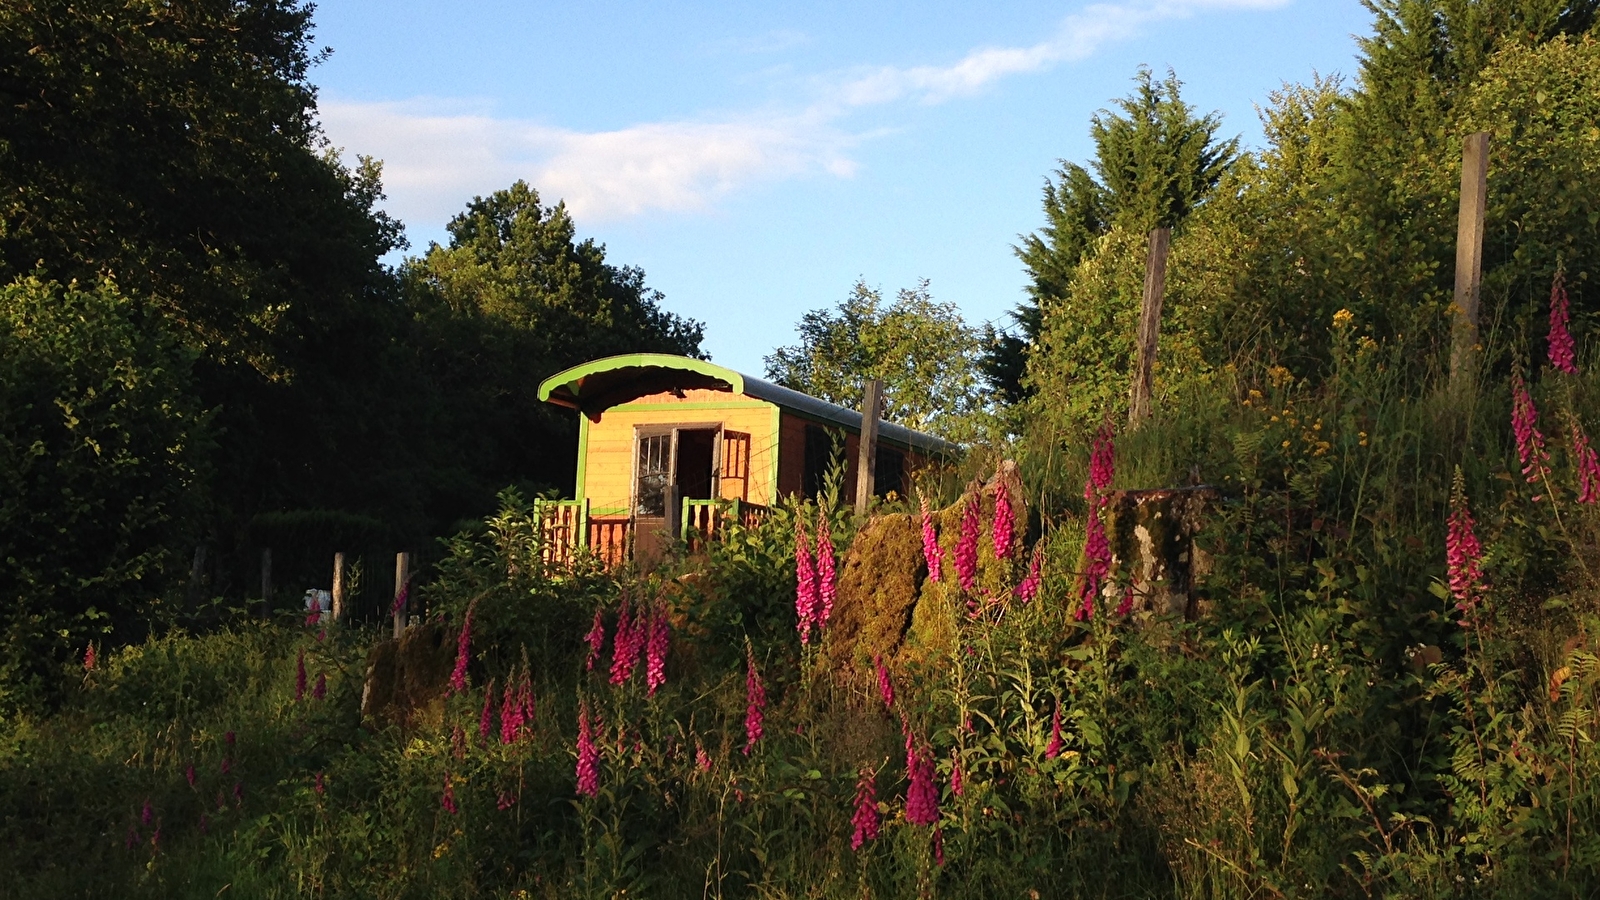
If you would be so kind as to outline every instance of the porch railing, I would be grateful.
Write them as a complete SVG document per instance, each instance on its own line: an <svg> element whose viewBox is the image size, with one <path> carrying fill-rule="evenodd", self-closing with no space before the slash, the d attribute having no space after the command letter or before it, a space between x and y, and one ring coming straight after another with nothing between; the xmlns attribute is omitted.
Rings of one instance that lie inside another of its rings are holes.
<svg viewBox="0 0 1600 900"><path fill-rule="evenodd" d="M626 512L609 510L592 511L587 501L565 500L537 500L534 506L544 565L552 569L570 568L579 551L588 551L608 568L621 566L632 558L635 523ZM764 520L768 513L767 507L738 500L690 500L681 501L680 534L689 552L703 551L707 543L724 535L729 525L736 522L749 528Z"/></svg>
<svg viewBox="0 0 1600 900"><path fill-rule="evenodd" d="M767 513L766 507L737 500L711 500L687 499L682 501L680 532L689 552L697 552L705 547L706 543L723 535L730 524L736 522L746 527L750 527L764 519Z"/></svg>

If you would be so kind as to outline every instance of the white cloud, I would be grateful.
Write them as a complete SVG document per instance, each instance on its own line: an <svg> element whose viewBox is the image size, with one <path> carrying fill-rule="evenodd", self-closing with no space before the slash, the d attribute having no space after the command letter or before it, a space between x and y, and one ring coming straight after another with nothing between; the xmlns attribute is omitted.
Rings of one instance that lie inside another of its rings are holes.
<svg viewBox="0 0 1600 900"><path fill-rule="evenodd" d="M1186 18L1207 10L1262 10L1282 7L1291 0L1147 0L1143 2L1097 3L1066 17L1049 39L1026 47L976 48L950 66L880 67L855 76L839 86L835 100L847 106L875 105L910 98L926 103L940 103L955 97L971 95L1007 76L1045 71L1058 64L1087 58L1106 44L1132 37L1143 27L1162 20Z"/></svg>
<svg viewBox="0 0 1600 900"><path fill-rule="evenodd" d="M1109 43L1129 38L1153 23L1216 10L1257 10L1281 7L1290 0L1128 0L1117 3L1096 3L1064 18L1050 38L1027 47L982 47L945 66L883 67L852 71L818 85L816 95L804 112L792 114L752 113L715 120L644 123L610 131L582 132L493 115L484 102L422 98L393 102L326 101L320 105L325 130L335 145L383 159L389 212L410 223L443 223L470 199L523 178L536 186L548 203L564 198L576 216L589 221L653 213L703 210L747 183L819 174L848 177L857 169L849 153L864 137L840 126L844 118L865 107L908 101L933 104L975 94L1006 77L1045 71L1059 64L1084 59Z"/></svg>
<svg viewBox="0 0 1600 900"><path fill-rule="evenodd" d="M856 168L846 153L857 139L810 117L753 116L722 121L646 123L612 131L581 132L483 114L473 102L426 100L362 103L334 100L320 104L324 127L335 144L382 159L389 211L408 222L443 222L461 209L470 196L486 194L521 178L533 184L548 203L563 198L576 216L586 220L614 219L654 211L681 212L703 209L732 189L756 180L790 177L820 172L847 178Z"/></svg>

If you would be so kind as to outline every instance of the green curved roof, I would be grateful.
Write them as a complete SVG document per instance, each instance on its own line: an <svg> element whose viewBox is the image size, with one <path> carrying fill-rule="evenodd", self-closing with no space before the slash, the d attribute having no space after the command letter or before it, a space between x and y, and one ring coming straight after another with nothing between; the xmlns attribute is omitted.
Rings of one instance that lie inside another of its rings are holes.
<svg viewBox="0 0 1600 900"><path fill-rule="evenodd" d="M567 369L544 380L538 390L539 400L591 412L634 398L618 396L622 390L639 396L664 390L702 387L744 393L744 375L704 360L668 354L652 353L635 353L602 358Z"/></svg>
<svg viewBox="0 0 1600 900"><path fill-rule="evenodd" d="M609 357L585 363L552 375L539 384L538 396L541 401L572 408L594 417L607 408L650 394L701 388L722 391L762 400L817 421L834 424L859 432L861 424L860 413L788 388L748 376L704 360L660 353L636 353ZM938 455L958 455L961 448L940 438L880 420L879 437L887 443Z"/></svg>

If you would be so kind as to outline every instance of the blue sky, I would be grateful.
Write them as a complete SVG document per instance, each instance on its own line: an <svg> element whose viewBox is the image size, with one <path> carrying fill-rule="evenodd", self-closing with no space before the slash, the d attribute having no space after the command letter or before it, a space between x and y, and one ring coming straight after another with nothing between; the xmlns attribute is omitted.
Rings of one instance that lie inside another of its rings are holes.
<svg viewBox="0 0 1600 900"><path fill-rule="evenodd" d="M326 0L317 10L316 42L335 52L313 71L326 132L348 157L366 153L384 160L389 211L405 223L414 254L445 238L444 223L471 199L524 178L550 203L565 198L583 235L604 242L613 263L641 266L669 309L707 322L705 347L718 362L758 375L771 348L794 341L793 325L806 310L834 305L859 278L889 293L927 277L935 298L956 303L969 322L998 321L1023 297L1025 274L1010 250L1018 235L1039 227L1042 180L1064 159L1087 159L1089 117L1129 91L1138 65L1175 69L1193 106L1224 115L1224 133L1260 144L1255 108L1283 83L1356 70L1355 35L1367 32L1368 15L1357 0L1112 0L1092 3L736 4L700 2L527 3Z"/></svg>

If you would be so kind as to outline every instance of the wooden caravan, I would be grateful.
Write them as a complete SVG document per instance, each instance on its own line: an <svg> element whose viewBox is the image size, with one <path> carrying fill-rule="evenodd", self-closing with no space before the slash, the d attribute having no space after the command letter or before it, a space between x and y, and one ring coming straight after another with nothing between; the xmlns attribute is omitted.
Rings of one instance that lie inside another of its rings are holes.
<svg viewBox="0 0 1600 900"><path fill-rule="evenodd" d="M753 522L783 496L817 493L833 459L846 462L845 490L854 490L861 413L702 360L663 354L633 354L596 360L553 375L539 386L540 400L580 411L576 499L543 505L547 554L551 562L567 559L574 548L585 547L613 565L635 557L644 562L655 557L666 543L681 537L693 547L733 520ZM904 492L911 472L932 459L953 456L959 448L939 438L886 422L879 422L875 493Z"/></svg>

